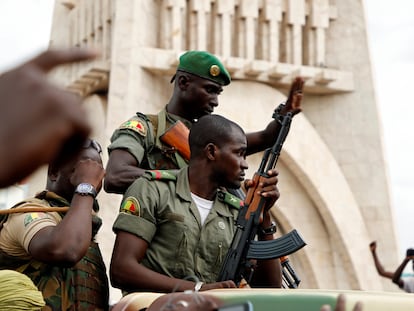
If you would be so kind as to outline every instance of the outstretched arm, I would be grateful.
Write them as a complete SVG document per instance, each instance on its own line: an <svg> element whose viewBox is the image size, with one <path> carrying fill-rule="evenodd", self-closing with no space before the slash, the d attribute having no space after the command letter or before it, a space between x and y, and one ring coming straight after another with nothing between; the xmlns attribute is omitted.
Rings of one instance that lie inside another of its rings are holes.
<svg viewBox="0 0 414 311"><path fill-rule="evenodd" d="M256 132L247 133L247 155L253 154L264 150L269 147L274 143L274 139L277 135L280 128L280 124L275 120L272 120L264 130ZM296 77L293 82L284 108L280 113L285 114L291 111L295 115L301 112L301 103L303 95L302 93L303 91L304 80L300 77Z"/></svg>
<svg viewBox="0 0 414 311"><path fill-rule="evenodd" d="M93 51L78 49L70 49L66 50L50 50L43 53L24 64L0 75L0 144L2 148L0 152L0 187L4 187L19 181L31 173L40 166L64 157L68 158L78 151L89 134L90 126L86 114L81 105L82 99L78 96L50 83L47 78L47 73L56 66L93 59L97 54Z"/></svg>
<svg viewBox="0 0 414 311"><path fill-rule="evenodd" d="M370 243L370 248L378 274L384 277L388 278L393 279L394 273L392 272L385 271L385 270L380 262L376 252L376 241L374 241Z"/></svg>

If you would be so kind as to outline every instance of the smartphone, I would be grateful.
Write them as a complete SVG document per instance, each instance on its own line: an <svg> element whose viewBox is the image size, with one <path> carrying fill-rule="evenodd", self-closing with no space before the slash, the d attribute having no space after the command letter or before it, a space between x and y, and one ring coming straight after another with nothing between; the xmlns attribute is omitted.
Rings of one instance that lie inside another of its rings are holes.
<svg viewBox="0 0 414 311"><path fill-rule="evenodd" d="M217 309L217 311L254 311L252 303L249 301L245 302L225 305Z"/></svg>

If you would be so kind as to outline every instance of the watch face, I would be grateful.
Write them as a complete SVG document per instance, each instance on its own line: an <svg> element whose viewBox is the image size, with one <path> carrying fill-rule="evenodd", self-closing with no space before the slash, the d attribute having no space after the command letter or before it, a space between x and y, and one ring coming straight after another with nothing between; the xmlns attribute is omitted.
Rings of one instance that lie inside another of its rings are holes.
<svg viewBox="0 0 414 311"><path fill-rule="evenodd" d="M96 191L92 185L87 183L82 183L78 185L75 191L77 193L83 195L90 195L94 197L95 198L97 194Z"/></svg>
<svg viewBox="0 0 414 311"><path fill-rule="evenodd" d="M85 183L83 183L79 185L79 189L78 189L79 191L87 193L93 191L93 186L89 184Z"/></svg>

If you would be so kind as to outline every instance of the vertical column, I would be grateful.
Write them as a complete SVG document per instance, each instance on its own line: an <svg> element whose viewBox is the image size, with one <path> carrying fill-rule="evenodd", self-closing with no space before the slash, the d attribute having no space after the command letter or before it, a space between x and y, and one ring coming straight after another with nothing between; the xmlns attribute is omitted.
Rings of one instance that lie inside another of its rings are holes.
<svg viewBox="0 0 414 311"><path fill-rule="evenodd" d="M302 65L302 26L305 25L305 0L287 0L286 21L287 25L286 34L286 62L298 65Z"/></svg>
<svg viewBox="0 0 414 311"><path fill-rule="evenodd" d="M182 50L184 45L183 42L183 32L182 21L184 18L184 12L186 4L184 0L164 0L162 2L160 19L159 23L160 29L160 41L159 43L160 47L165 49Z"/></svg>
<svg viewBox="0 0 414 311"><path fill-rule="evenodd" d="M282 13L281 0L264 0L263 7L263 25L261 25L262 29L262 37L260 41L262 42L262 47L263 59L270 61L275 63L279 61L279 42L280 38L279 33L279 25L282 19Z"/></svg>
<svg viewBox="0 0 414 311"><path fill-rule="evenodd" d="M258 0L240 0L239 4L240 14L240 31L241 35L239 42L239 56L252 60L255 59L256 37L256 31L255 27L258 16L259 7L258 6Z"/></svg>
<svg viewBox="0 0 414 311"><path fill-rule="evenodd" d="M216 1L217 15L215 19L217 21L216 23L214 39L215 39L214 45L216 53L224 58L231 57L231 46L232 40L231 36L238 35L234 31L232 24L232 17L234 16L235 6L235 0L227 0L225 1Z"/></svg>
<svg viewBox="0 0 414 311"><path fill-rule="evenodd" d="M309 6L309 45L307 46L309 57L309 65L314 66L323 66L325 63L325 34L326 30L329 26L329 0L311 0Z"/></svg>
<svg viewBox="0 0 414 311"><path fill-rule="evenodd" d="M207 48L207 32L210 28L207 24L207 16L211 11L211 0L190 0L189 12L189 38L188 36L189 49L206 50Z"/></svg>

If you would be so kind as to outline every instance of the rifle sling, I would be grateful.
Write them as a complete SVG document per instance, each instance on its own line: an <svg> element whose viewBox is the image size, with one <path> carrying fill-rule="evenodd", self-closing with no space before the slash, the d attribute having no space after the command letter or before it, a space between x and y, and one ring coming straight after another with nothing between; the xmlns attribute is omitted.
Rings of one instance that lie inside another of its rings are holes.
<svg viewBox="0 0 414 311"><path fill-rule="evenodd" d="M247 254L246 259L251 259L264 260L277 258L288 255L300 249L306 245L299 233L295 229L290 232L274 240L266 241L260 241L252 240Z"/></svg>

